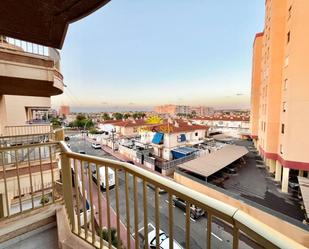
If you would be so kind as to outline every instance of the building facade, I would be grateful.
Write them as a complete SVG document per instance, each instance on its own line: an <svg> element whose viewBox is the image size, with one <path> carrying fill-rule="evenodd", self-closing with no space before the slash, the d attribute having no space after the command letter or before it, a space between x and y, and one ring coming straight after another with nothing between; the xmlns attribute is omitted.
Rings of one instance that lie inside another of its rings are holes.
<svg viewBox="0 0 309 249"><path fill-rule="evenodd" d="M71 113L70 110L70 106L60 106L59 111L59 116L67 116Z"/></svg>
<svg viewBox="0 0 309 249"><path fill-rule="evenodd" d="M299 175L307 174L309 167L309 156L306 149L309 148L309 136L306 132L307 125L309 124L309 98L308 91L309 87L308 83L309 73L308 69L309 63L309 30L303 28L303 24L309 22L309 2L304 0L297 1L287 0L278 1L274 0L266 0L265 5L266 9L264 33L255 39L254 50L252 85L252 119L251 130L253 138L257 141L256 145L260 153L265 160L270 172L275 173L275 181L282 181L282 191L287 193L290 170L294 169L299 171ZM261 74L257 73L261 67ZM262 48L260 45L262 40Z"/></svg>
<svg viewBox="0 0 309 249"><path fill-rule="evenodd" d="M214 110L212 107L198 106L177 105L176 105L163 105L155 107L155 112L159 114L167 114L174 115L181 114L183 115L194 114L198 116L201 116L213 114Z"/></svg>

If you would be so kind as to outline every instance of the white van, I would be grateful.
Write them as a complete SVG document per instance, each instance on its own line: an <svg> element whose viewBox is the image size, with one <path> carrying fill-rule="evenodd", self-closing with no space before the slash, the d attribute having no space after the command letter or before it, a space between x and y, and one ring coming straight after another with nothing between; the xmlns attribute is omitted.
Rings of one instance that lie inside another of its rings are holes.
<svg viewBox="0 0 309 249"><path fill-rule="evenodd" d="M101 187L105 190L106 188L105 167L100 167L99 169L100 179L100 183L99 183ZM113 169L109 168L108 169L108 178L109 188L111 188L115 186L115 173ZM97 183L97 175L95 170L94 169L92 176L93 180Z"/></svg>

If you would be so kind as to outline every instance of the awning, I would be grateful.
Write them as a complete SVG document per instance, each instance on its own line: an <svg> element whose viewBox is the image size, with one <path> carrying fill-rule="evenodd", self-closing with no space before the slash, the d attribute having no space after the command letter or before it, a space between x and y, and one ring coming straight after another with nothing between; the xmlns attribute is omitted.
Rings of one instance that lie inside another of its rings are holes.
<svg viewBox="0 0 309 249"><path fill-rule="evenodd" d="M302 196L303 201L306 214L307 218L309 218L309 179L307 178L298 176L298 180Z"/></svg>
<svg viewBox="0 0 309 249"><path fill-rule="evenodd" d="M174 159L176 159L184 157L193 153L198 150L196 148L186 147L182 147L174 149L170 152L172 152L173 158Z"/></svg>
<svg viewBox="0 0 309 249"><path fill-rule="evenodd" d="M155 133L155 134L152 140L152 143L156 144L160 144L162 142L164 135L163 133L157 133L159 132Z"/></svg>
<svg viewBox="0 0 309 249"><path fill-rule="evenodd" d="M187 162L179 166L179 168L192 172L196 173L202 176L207 177L215 173L225 167L229 165L235 161L248 153L247 148L243 146L231 145L226 145L221 149L206 155L199 157L198 158Z"/></svg>

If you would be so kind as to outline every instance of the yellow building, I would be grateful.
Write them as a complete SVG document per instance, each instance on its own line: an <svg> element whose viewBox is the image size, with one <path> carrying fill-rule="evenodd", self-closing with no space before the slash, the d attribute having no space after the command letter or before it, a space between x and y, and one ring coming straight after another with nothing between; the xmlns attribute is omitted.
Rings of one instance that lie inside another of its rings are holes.
<svg viewBox="0 0 309 249"><path fill-rule="evenodd" d="M266 11L264 32L257 35L255 40L253 62L251 108L252 106L252 121L251 128L252 136L259 151L265 160L270 172L275 173L275 180L282 181L282 191L287 192L290 169L294 169L299 170L300 175L309 170L309 155L306 150L309 148L309 135L306 134L306 127L309 123L309 97L308 93L309 87L307 80L309 76L308 68L309 64L308 56L309 54L309 30L303 28L303 24L309 22L309 2L304 0L295 1L287 0L267 0L265 3Z"/></svg>

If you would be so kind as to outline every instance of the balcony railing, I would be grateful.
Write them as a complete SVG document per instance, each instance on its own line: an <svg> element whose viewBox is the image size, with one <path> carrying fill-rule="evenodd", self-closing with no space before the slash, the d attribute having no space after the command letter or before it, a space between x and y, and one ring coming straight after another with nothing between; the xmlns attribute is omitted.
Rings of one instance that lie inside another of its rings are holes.
<svg viewBox="0 0 309 249"><path fill-rule="evenodd" d="M7 37L0 35L0 43L5 44L10 44L16 47L17 47L21 48L24 52L38 55L45 56L49 56L49 52L48 47L25 41L13 38Z"/></svg>
<svg viewBox="0 0 309 249"><path fill-rule="evenodd" d="M50 133L52 130L52 126L49 122L48 124L34 124L15 126L5 126L4 128L3 135L6 136L17 136L26 135L41 134Z"/></svg>
<svg viewBox="0 0 309 249"><path fill-rule="evenodd" d="M150 230L149 223L153 222L152 227L155 233L156 248L159 248L159 234L163 230L169 235L169 249L174 247L174 241L179 235L176 226L183 221L185 229L182 237L185 242L184 248L194 248L192 241L193 234L191 217L191 206L193 205L204 210L207 217L205 224L205 234L199 239L204 241L205 247L214 249L213 229L215 223L228 228L232 249L241 248L240 240L251 240L254 248L306 248L290 238L266 225L253 217L234 207L190 189L155 173L130 164L116 161L72 152L64 142L49 142L47 143L26 145L13 147L0 148L0 185L4 199L5 208L6 212L2 212L6 218L14 213L24 212L26 208L34 209L48 204L43 201L38 203L37 199L49 199L49 203L53 203L59 199L56 189L58 179L62 179L62 193L72 231L75 235L91 244L94 248L122 248L120 244L112 246L111 233L114 228L118 237L122 240L126 248L148 248L149 243L148 236ZM185 215L182 220L176 219L173 207L173 197L181 198L185 203ZM163 209L161 190L165 190L167 194L167 208ZM97 234L105 228L108 234L106 241ZM58 175L57 158L60 158L61 176ZM17 210L12 210L13 201L17 203ZM23 161L18 160L22 154L26 155ZM26 201L31 205L25 205ZM45 155L43 151L45 147Z"/></svg>
<svg viewBox="0 0 309 249"><path fill-rule="evenodd" d="M2 199L2 205L0 208L0 218L5 217L9 217L14 214L23 213L24 211L33 209L53 203L58 199L63 198L55 191L57 182L60 178L56 156L59 148L58 143L54 142L46 142L48 143L30 144L20 146L8 147L0 147L0 192Z"/></svg>

